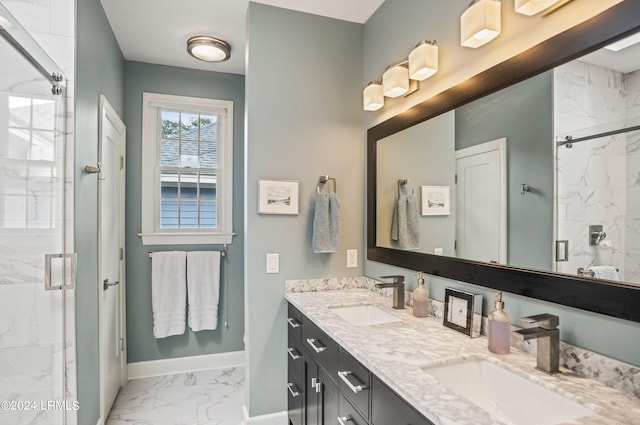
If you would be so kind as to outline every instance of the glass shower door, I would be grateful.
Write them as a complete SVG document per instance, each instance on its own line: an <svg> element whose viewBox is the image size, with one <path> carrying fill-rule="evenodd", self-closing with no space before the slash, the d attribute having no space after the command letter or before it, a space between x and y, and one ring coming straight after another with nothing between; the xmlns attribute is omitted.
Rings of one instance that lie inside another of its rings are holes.
<svg viewBox="0 0 640 425"><path fill-rule="evenodd" d="M74 330L74 255L63 254L72 251L72 220L69 215L72 211L72 181L68 176L68 150L65 145L65 87L53 77L43 76L43 68L56 73L53 63L18 24L0 7L0 60L3 64L0 68L0 424L66 424L78 407L67 378L75 376L74 338L70 330Z"/></svg>

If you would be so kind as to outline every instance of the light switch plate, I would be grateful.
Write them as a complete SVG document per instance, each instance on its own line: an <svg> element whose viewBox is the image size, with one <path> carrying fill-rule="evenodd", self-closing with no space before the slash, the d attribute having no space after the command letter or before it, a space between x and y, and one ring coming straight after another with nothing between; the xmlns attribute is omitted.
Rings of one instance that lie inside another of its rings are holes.
<svg viewBox="0 0 640 425"><path fill-rule="evenodd" d="M347 268L355 268L358 266L357 255L357 249L348 249L347 252Z"/></svg>
<svg viewBox="0 0 640 425"><path fill-rule="evenodd" d="M267 254L266 255L266 273L269 274L279 273L279 254L277 253L269 253Z"/></svg>

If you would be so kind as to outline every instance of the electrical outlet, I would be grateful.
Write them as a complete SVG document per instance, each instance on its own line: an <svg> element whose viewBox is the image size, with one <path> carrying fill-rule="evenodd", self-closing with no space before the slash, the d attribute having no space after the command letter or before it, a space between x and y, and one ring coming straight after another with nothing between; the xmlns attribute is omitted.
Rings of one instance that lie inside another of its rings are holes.
<svg viewBox="0 0 640 425"><path fill-rule="evenodd" d="M269 274L279 273L279 254L275 253L269 253L267 254L266 255L266 273Z"/></svg>
<svg viewBox="0 0 640 425"><path fill-rule="evenodd" d="M355 268L358 266L357 255L357 249L350 249L348 250L347 251L347 268Z"/></svg>
<svg viewBox="0 0 640 425"><path fill-rule="evenodd" d="M443 255L443 248L434 248L434 254L437 255Z"/></svg>

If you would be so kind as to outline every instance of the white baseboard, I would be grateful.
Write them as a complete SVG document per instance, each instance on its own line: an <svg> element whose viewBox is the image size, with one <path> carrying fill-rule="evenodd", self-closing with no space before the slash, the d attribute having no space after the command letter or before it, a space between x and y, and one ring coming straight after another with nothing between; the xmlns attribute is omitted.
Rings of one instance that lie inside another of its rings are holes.
<svg viewBox="0 0 640 425"><path fill-rule="evenodd" d="M269 414L260 416L250 417L246 406L243 406L243 421L242 425L288 425L288 415L286 411Z"/></svg>
<svg viewBox="0 0 640 425"><path fill-rule="evenodd" d="M168 375L193 372L231 367L242 366L245 362L245 355L244 351L231 352L168 359L131 363L127 364L128 380Z"/></svg>

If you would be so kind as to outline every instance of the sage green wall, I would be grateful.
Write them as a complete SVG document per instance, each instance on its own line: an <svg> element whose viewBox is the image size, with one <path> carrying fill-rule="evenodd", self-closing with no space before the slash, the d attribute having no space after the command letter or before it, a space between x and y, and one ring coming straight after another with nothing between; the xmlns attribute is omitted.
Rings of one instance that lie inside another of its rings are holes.
<svg viewBox="0 0 640 425"><path fill-rule="evenodd" d="M124 59L110 27L99 0L76 1L76 23L75 128L75 243L78 262L77 270L76 313L78 397L80 405L78 424L95 424L100 416L99 382L98 321L98 298L101 294L98 283L98 184L97 175L85 175L82 170L86 164L95 165L98 160L98 137L99 95L104 94L119 116L123 118L124 106Z"/></svg>
<svg viewBox="0 0 640 425"><path fill-rule="evenodd" d="M457 150L503 137L507 138L507 155L508 265L548 271L552 269L554 179L553 174L553 72L547 72L456 109L455 137ZM520 192L520 184L528 184L532 191L522 196Z"/></svg>
<svg viewBox="0 0 640 425"><path fill-rule="evenodd" d="M127 61L125 67L125 121L127 125L126 235L127 319L128 363L244 350L244 316L243 278L244 244L243 218L244 158L243 148L244 136L244 75L210 72L174 67ZM154 339L151 300L151 261L148 255L150 251L175 250L219 250L223 246L203 245L144 246L139 235L141 228L141 160L142 102L143 92L147 92L228 100L234 101L233 182L233 226L236 233L232 244L227 246L227 254L222 267L219 322L217 330L193 332L187 328L184 334L160 339ZM228 317L228 328L223 325Z"/></svg>
<svg viewBox="0 0 640 425"><path fill-rule="evenodd" d="M420 91L429 91L436 87L443 90L450 86L442 82L447 78L442 69L459 70L486 60L486 56L492 56L495 50L506 51L509 31L514 32L523 17L514 15L512 2L503 3L503 34L490 44L479 49L460 50L459 43L459 18L467 3L445 2L437 0L386 0L371 18L364 25L365 74L359 85L380 76L386 65L403 60L414 45L421 39L437 38L440 49L441 70L433 78L422 83ZM561 340L635 365L640 366L640 352L637 348L637 343L640 339L640 326L636 323L609 317L515 295L505 294L506 311L511 315L515 324L518 317L544 312L560 315ZM444 286L449 285L466 289L485 295L485 316L490 308L493 291L476 286L448 280L430 277L428 281L433 299L444 300ZM383 109L382 115L369 114L365 116L365 128L370 127L387 114L408 108L415 99L415 94L405 99L390 102ZM403 273L411 285L413 272L365 260L364 271L366 275L374 277L387 274ZM571 4L550 16L553 21L544 18L544 23L550 25L577 10L577 6ZM526 19L526 25L532 25L531 35L545 31L540 16ZM586 0L595 9L597 2Z"/></svg>
<svg viewBox="0 0 640 425"><path fill-rule="evenodd" d="M284 279L313 278L360 275L362 267L346 269L346 249L357 248L361 265L364 209L364 135L362 125L362 25L272 7L249 2L247 27L248 43L246 81L247 126L246 143L246 246L245 250L246 356L248 391L247 407L251 417L286 411L286 390L286 303L284 299ZM311 246L313 200L319 175L329 174L337 179L337 192L341 202L341 238L338 252L331 254L313 254ZM257 214L258 179L298 180L300 184L300 212L294 216ZM280 253L280 274L265 274L266 253Z"/></svg>

